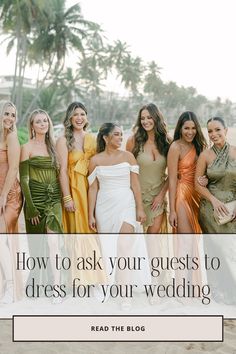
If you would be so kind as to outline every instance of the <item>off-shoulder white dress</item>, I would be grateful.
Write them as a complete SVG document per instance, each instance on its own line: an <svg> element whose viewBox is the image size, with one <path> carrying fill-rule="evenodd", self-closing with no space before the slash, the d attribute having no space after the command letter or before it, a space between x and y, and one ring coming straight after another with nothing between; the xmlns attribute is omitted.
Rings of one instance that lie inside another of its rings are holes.
<svg viewBox="0 0 236 354"><path fill-rule="evenodd" d="M142 228L136 220L136 206L133 192L130 186L131 173L139 173L139 165L131 165L127 162L121 163L109 166L97 166L88 178L90 186L97 177L99 184L99 188L96 201L95 214L97 230L100 234L100 242L102 250L102 254L105 260L107 272L108 282L113 283L116 279L119 283L132 284L141 284L150 281L150 273L149 269L148 258L145 241ZM110 262L108 262L108 258L119 256L132 258L139 257L144 257L146 261L141 271L132 271L127 274L123 271L119 273L117 267L115 267L116 271L112 270ZM119 232L124 222L134 226L134 233L139 233L139 235L124 235L118 237Z"/></svg>
<svg viewBox="0 0 236 354"><path fill-rule="evenodd" d="M136 165L131 165L127 162L123 162L115 165L105 166L97 166L88 178L89 184L91 185L97 177L99 184L99 189L96 202L95 215L97 228L99 233L119 233L120 230L124 222L132 225L136 232L140 230L137 222L136 221L136 209L134 195L130 185L130 178L131 172L139 174L139 167Z"/></svg>

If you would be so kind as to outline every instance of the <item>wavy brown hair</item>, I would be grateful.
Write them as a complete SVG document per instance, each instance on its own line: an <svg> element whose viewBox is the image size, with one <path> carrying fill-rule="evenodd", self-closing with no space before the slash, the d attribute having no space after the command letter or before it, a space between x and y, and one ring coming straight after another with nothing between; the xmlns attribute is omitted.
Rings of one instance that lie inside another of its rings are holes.
<svg viewBox="0 0 236 354"><path fill-rule="evenodd" d="M66 113L66 115L63 122L65 129L65 134L66 142L68 150L69 151L73 150L73 145L75 141L73 133L73 126L71 122L71 118L73 117L75 109L80 108L87 114L87 110L84 105L80 102L79 102L75 101L77 102L72 102L68 107ZM88 123L83 127L83 130L86 130Z"/></svg>
<svg viewBox="0 0 236 354"><path fill-rule="evenodd" d="M45 142L47 149L48 153L52 160L52 165L58 169L59 165L56 152L53 131L53 125L52 121L47 112L41 109L37 109L33 111L32 111L29 117L28 122L28 130L30 139L34 139L33 122L37 114L43 114L47 117L49 125L48 131L45 135Z"/></svg>
<svg viewBox="0 0 236 354"><path fill-rule="evenodd" d="M201 127L198 120L196 115L192 112L190 111L186 111L181 114L179 118L174 132L174 136L173 141L179 140L181 137L181 130L183 126L186 121L193 121L195 125L196 129L196 134L193 140L193 143L195 147L198 156L206 147L207 149L207 143L205 138L202 132Z"/></svg>
<svg viewBox="0 0 236 354"><path fill-rule="evenodd" d="M136 158L141 150L142 151L145 143L148 139L148 134L141 124L141 119L142 111L145 110L149 111L150 116L153 120L154 124L154 131L155 143L158 150L161 155L166 156L168 152L171 140L168 136L165 122L162 114L158 107L154 103L150 103L145 105L140 109L136 123L134 129L135 132L134 137L134 144L133 153Z"/></svg>

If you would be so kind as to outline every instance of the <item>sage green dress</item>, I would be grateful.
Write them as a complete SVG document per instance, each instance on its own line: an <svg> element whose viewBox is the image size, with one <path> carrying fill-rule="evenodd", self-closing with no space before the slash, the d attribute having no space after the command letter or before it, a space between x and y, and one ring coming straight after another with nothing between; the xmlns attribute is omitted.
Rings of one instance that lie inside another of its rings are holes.
<svg viewBox="0 0 236 354"><path fill-rule="evenodd" d="M212 148L216 155L215 160L207 168L206 174L208 178L208 185L207 187L211 193L213 195L222 202L226 203L236 199L236 160L232 159L229 154L230 145L227 142L222 149L217 149L214 145ZM223 225L218 225L215 220L213 208L211 202L203 198L200 203L199 220L203 233L236 233L236 220L234 219L233 221Z"/></svg>
<svg viewBox="0 0 236 354"><path fill-rule="evenodd" d="M62 223L61 193L57 169L52 164L51 157L35 156L20 163L20 181L25 200L24 209L26 228L27 233L38 233L40 234L47 233L47 228L56 233L63 233ZM39 225L32 225L30 219L39 215L40 221Z"/></svg>
<svg viewBox="0 0 236 354"><path fill-rule="evenodd" d="M165 156L160 155L157 160L153 160L145 151L140 151L137 157L137 161L140 168L139 174L140 186L141 184L142 199L147 220L144 224L144 229L146 229L150 226L153 225L155 217L156 217L164 213L164 215L160 233L167 233L167 221L166 212L167 202L166 200L154 211L151 210L151 206L154 198L158 195L161 190L162 189L166 179L166 172L165 174L167 163Z"/></svg>

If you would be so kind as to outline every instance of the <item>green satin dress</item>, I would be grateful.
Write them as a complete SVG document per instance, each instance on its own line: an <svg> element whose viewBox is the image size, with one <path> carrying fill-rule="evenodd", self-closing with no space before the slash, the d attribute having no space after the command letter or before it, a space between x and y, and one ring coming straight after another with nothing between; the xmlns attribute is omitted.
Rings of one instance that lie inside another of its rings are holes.
<svg viewBox="0 0 236 354"><path fill-rule="evenodd" d="M27 233L38 233L40 234L47 233L47 228L56 233L63 233L62 221L61 193L57 169L52 164L51 157L36 156L20 163L20 181L25 200L24 209L26 228ZM40 221L39 225L32 225L30 219L39 215Z"/></svg>
<svg viewBox="0 0 236 354"><path fill-rule="evenodd" d="M153 225L155 217L156 217L164 213L164 215L160 232L163 233L167 233L167 223L166 210L167 202L168 201L164 200L163 204L158 207L157 210L153 211L151 210L151 206L154 198L158 195L161 190L162 189L166 179L166 172L165 174L167 163L165 156L160 155L157 160L153 160L145 151L140 151L137 157L137 161L140 168L139 178L141 187L142 197L145 212L147 219L143 226L146 230L149 226Z"/></svg>
<svg viewBox="0 0 236 354"><path fill-rule="evenodd" d="M214 145L212 148L216 155L215 160L208 166L206 174L209 182L207 187L211 193L213 195L222 202L226 203L236 199L236 160L232 159L229 154L230 145L227 142L222 149L217 149ZM200 203L199 218L199 222L201 226L203 233L236 233L236 220L223 225L218 225L215 220L213 208L211 202L203 198Z"/></svg>

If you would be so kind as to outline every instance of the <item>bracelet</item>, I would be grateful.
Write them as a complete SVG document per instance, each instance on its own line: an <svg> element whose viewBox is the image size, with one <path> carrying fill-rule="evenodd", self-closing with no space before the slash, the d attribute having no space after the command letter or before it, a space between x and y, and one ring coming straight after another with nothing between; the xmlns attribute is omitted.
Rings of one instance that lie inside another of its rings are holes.
<svg viewBox="0 0 236 354"><path fill-rule="evenodd" d="M63 197L63 202L66 203L72 200L72 199L71 195L68 195Z"/></svg>

